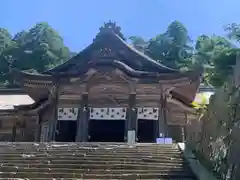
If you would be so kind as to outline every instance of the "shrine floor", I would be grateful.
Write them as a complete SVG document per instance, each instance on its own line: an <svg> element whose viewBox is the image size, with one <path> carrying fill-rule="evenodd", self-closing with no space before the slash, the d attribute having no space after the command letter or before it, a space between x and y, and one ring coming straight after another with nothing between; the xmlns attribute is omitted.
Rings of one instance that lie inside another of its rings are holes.
<svg viewBox="0 0 240 180"><path fill-rule="evenodd" d="M166 145L148 144L136 144L132 146L122 143L91 143L0 143L0 179L29 179L33 180L68 179L93 179L97 180L102 179L107 179L111 180L118 179L141 179L186 180L197 180L188 163L184 157L177 144Z"/></svg>

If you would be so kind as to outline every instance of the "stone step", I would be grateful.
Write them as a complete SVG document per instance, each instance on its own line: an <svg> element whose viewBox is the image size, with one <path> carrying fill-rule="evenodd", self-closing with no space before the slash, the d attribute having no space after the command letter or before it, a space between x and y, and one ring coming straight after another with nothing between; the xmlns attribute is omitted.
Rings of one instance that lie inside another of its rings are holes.
<svg viewBox="0 0 240 180"><path fill-rule="evenodd" d="M129 152L111 151L99 151L97 150L93 151L89 151L85 150L85 151L74 150L68 149L70 150L60 151L51 151L47 150L35 151L24 151L16 150L12 151L0 152L0 156L5 155L10 155L27 154L43 154L43 155L47 153L52 154L66 154L66 153L70 154L70 152L73 153L81 155L82 154L100 154L98 155L106 154L104 155L111 154L109 155L116 154L124 154L129 155L133 153L141 155L151 155L149 154L158 155L169 155L180 156L183 154L180 152L170 152L154 151L154 153L151 151L146 152L136 151Z"/></svg>
<svg viewBox="0 0 240 180"><path fill-rule="evenodd" d="M57 173L61 172L62 173L83 173L104 174L113 173L111 174L128 173L143 173L141 174L148 173L156 173L160 171L163 172L179 172L179 173L184 171L186 173L191 173L190 169L187 166L183 167L173 167L154 169L130 169L115 169L114 167L112 168L106 168L102 167L102 169L94 169L96 168L91 169L87 168L88 169L74 168L42 168L22 167L15 167L11 166L13 167L1 167L0 170L2 172L10 172L8 173L14 172L18 173L19 172L40 172Z"/></svg>
<svg viewBox="0 0 240 180"><path fill-rule="evenodd" d="M67 147L72 146L70 147L79 146L91 147L106 146L111 146L113 147L118 146L125 147L130 146L126 143L122 142L44 142L46 143L42 142L38 143L39 142L0 142L0 146L31 146L31 147L35 146L39 146L39 147L43 146L62 147ZM178 145L176 144L165 144L147 143L138 143L131 146L138 147L151 147L149 148L156 147L176 147L177 149Z"/></svg>
<svg viewBox="0 0 240 180"><path fill-rule="evenodd" d="M61 164L37 163L31 163L29 164L20 162L16 163L17 162L11 163L12 162L1 164L0 168L11 167L18 168L16 167L34 168L73 168L77 169L84 168L86 169L90 167L93 169L95 167L95 169L98 168L106 169L109 168L109 166L104 166L106 164L102 164L97 162L92 162L92 163L86 162L84 161L83 163L67 164ZM167 163L148 163L147 165L151 167L154 166L158 169L178 168L184 168L186 165L188 168L188 164L187 163L181 164L171 163L165 164ZM138 165L145 165L147 164L143 162L141 163L124 163L133 165L137 164ZM93 166L91 165L93 164L95 165L96 163L100 166ZM114 164L121 164L121 162L117 162ZM113 167L112 164L108 164L111 165L110 167ZM105 163L107 164L109 163ZM103 165L101 166L99 165Z"/></svg>
<svg viewBox="0 0 240 180"><path fill-rule="evenodd" d="M17 158L24 159L32 159L36 158L39 159L48 157L49 158L59 158L63 157L72 158L94 158L98 157L103 158L143 158L162 159L182 159L183 157L182 155L178 155L160 154L153 154L155 153L149 154L140 154L136 153L132 154L112 153L101 154L89 153L84 153L80 154L75 152L67 152L60 154L54 154L46 152L44 154L44 152L40 154L32 153L28 153L10 154L2 154L0 155L0 159L8 158L11 159L19 159Z"/></svg>
<svg viewBox="0 0 240 180"><path fill-rule="evenodd" d="M69 153L71 153L69 152L77 154L76 153L80 155L83 154L93 154L102 155L102 154L106 155L111 154L109 155L118 154L124 154L128 155L135 153L133 154L146 155L167 155L171 156L172 155L177 156L182 156L182 153L176 152L165 152L152 150L147 152L143 152L137 151L128 152L110 151L96 151L98 150L92 151L82 151L74 150L68 149L70 150L60 151L51 151L47 150L35 151L27 151L21 150L23 151L17 150L12 151L6 150L5 151L7 152L0 152L0 156L5 155L25 154L47 154L45 153L54 154L60 154L64 153L64 154Z"/></svg>
<svg viewBox="0 0 240 180"><path fill-rule="evenodd" d="M177 164L185 164L188 162L184 160L186 159L162 159L156 160L158 159L144 158L123 158L105 159L100 157L92 158L69 158L63 157L65 158L60 158L52 159L48 158L34 159L0 159L0 163L18 163L18 162L23 164L24 163L30 163L34 162L43 163L48 163L52 162L52 164L64 163L67 164L78 164L78 163L82 164L87 162L89 164L96 164L94 163L103 164L113 164L117 162L119 163L123 163L142 164L140 163L149 164L162 164L167 165L172 164L176 165Z"/></svg>
<svg viewBox="0 0 240 180"><path fill-rule="evenodd" d="M55 151L70 150L84 150L82 151L88 150L92 151L96 150L101 151L111 150L120 151L125 151L129 152L136 151L148 151L153 150L167 152L178 152L178 149L174 148L164 148L158 147L154 148L136 147L123 147L125 148L117 147L107 147L109 146L103 147L80 147L82 146L76 147L70 147L72 146L66 147L47 147L49 146L41 147L28 147L30 146L22 147L23 146L19 147L12 146L3 147L5 146L0 146L1 150L3 148L7 150L17 150L21 151L22 150L27 151L25 150L33 151L37 150L39 151L44 150Z"/></svg>
<svg viewBox="0 0 240 180"><path fill-rule="evenodd" d="M167 149L165 148L171 149L176 148L177 150L178 146L176 144L172 145L151 144L137 144L129 145L125 143L121 144L115 144L97 143L93 144L81 143L56 143L58 142L51 143L39 143L21 142L12 143L4 142L0 142L0 146L3 147L28 147L33 148L37 147L41 148L42 147L61 148L72 147L72 148L77 147L81 147L96 148L103 147L122 148L144 148L149 149L156 148Z"/></svg>
<svg viewBox="0 0 240 180"><path fill-rule="evenodd" d="M67 164L66 163L65 168L72 169L90 169L88 168L95 169L113 169L111 170L118 169L122 169L122 170L130 168L135 169L143 169L143 168L151 170L155 170L174 169L184 169L189 166L183 165L168 165L164 166L163 164L158 165L154 164L120 164L120 163L112 165L113 164L104 164L106 165L98 164L88 164L84 163L86 164ZM9 163L7 164L2 164L0 168L2 170L9 168L11 169L26 168L47 168L51 169L55 168L59 169L60 168L64 168L63 164L22 164L12 163L14 164Z"/></svg>
<svg viewBox="0 0 240 180"><path fill-rule="evenodd" d="M37 177L39 178L31 178L31 180L74 180L71 178L63 178L65 179L61 178L43 178L39 177L41 178ZM194 178L184 178L184 179L180 177L181 178L177 178L175 177L170 179L168 178L157 178L157 180L197 180ZM136 180L136 178L122 177L121 180ZM156 178L142 178L140 179L150 180L156 180ZM18 178L11 178L11 180L24 180L26 179ZM88 179L93 180L100 180L95 178L89 177L91 178L84 178L84 180ZM0 180L9 180L9 178L0 178ZM111 180L119 180L119 178L111 178ZM78 177L77 180L79 179ZM103 179L105 178L100 178ZM141 178L137 178L139 179ZM82 180L81 178L80 180Z"/></svg>
<svg viewBox="0 0 240 180"><path fill-rule="evenodd" d="M16 163L29 164L34 163L55 164L62 164L60 163L69 164L76 164L83 163L83 159L74 159L70 160L66 158L67 159L53 159L53 160L46 158L47 159L37 160L30 160L25 159L21 160L0 160L0 164L13 163L11 164ZM179 161L171 160L162 160L162 161L158 163L165 163L167 165L168 163L173 164L179 164L188 163L184 160L177 160ZM142 159L142 161L138 161L138 164L142 163L145 164L150 164L149 161L151 162L155 160L149 159L150 160L146 159L147 160ZM86 164L95 164L93 163L86 163L92 159L86 159L85 158L84 161ZM99 158L100 159L93 161L96 163L98 163L98 160L102 160L101 161L105 160L106 164L108 162L107 160ZM135 159L126 159L125 162L133 162L131 161ZM118 161L120 163L122 162L123 165L124 161ZM117 159L114 160L117 161ZM112 165L110 163L108 164ZM112 161L108 161L110 162Z"/></svg>
<svg viewBox="0 0 240 180"><path fill-rule="evenodd" d="M8 144L0 143L0 180L5 178L40 179L44 180L53 179L99 179L159 179L192 180L196 179L183 156L182 152L178 149L176 145L164 145L142 144L137 144L134 146L129 146L125 144L97 143L37 143L13 143L15 144L7 143Z"/></svg>
<svg viewBox="0 0 240 180"><path fill-rule="evenodd" d="M154 150L147 152L140 152L136 151L128 152L123 152L113 151L109 152L109 151L104 152L92 151L76 151L69 149L71 150L59 151L50 151L46 150L36 151L23 151L15 150L15 152L8 151L4 152L0 152L0 156L3 155L8 155L25 154L44 154L42 155L51 154L69 154L73 154L73 153L81 155L88 154L106 155L124 154L129 155L133 154L146 155L167 155L171 156L172 155L177 156L182 156L182 153L176 152L178 153L171 153L154 151Z"/></svg>
<svg viewBox="0 0 240 180"><path fill-rule="evenodd" d="M135 169L140 168L140 169L144 168L149 169L160 169L164 167L164 165L155 165L143 163L141 164L119 164L121 163L115 164L104 164L106 165L98 164L88 164L86 161L84 164L80 164L75 162L73 163L78 164L79 169L80 168L89 169L87 168L98 169L117 169L122 169L126 168L126 169L130 168ZM43 167L50 167L52 163L54 167L54 163L50 162L48 164L47 159L45 163L46 164L42 163L41 164L47 165ZM19 164L22 162L11 162L11 164ZM6 164L1 164L1 166L5 166L10 165L10 163ZM58 164L65 164L65 163L60 161ZM38 163L36 163L35 167L40 164ZM30 167L34 167L34 165L31 165L29 164ZM21 164L25 164L24 162ZM34 163L36 162L31 162Z"/></svg>
<svg viewBox="0 0 240 180"><path fill-rule="evenodd" d="M56 151L61 150L59 151L71 149L72 150L93 150L104 151L108 150L125 151L130 151L128 152L135 151L148 151L152 150L161 151L168 152L166 151L173 152L178 152L178 149L174 148L162 148L158 147L154 148L136 147L123 147L125 148L117 147L107 147L109 146L103 147L80 147L82 146L76 147L70 147L72 146L66 147L47 147L49 146L41 147L27 147L29 146L23 147L13 147L15 146L9 147L11 146L6 147L0 146L0 148L2 148L10 150L28 150L32 151L39 150L47 150L45 149Z"/></svg>
<svg viewBox="0 0 240 180"><path fill-rule="evenodd" d="M163 178L167 179L182 178L182 179L189 178L193 178L195 177L191 174L183 172L177 172L171 171L173 172L167 172L147 173L141 173L135 174L129 173L125 174L121 173L117 174L114 174L110 172L107 174L99 173L101 174L84 173L86 174L80 173L67 173L63 172L53 173L45 172L47 173L39 172L16 172L18 173L12 172L14 173L3 172L0 174L0 178L25 178L26 180L26 176L28 179L37 178L70 178L77 179L75 178L88 179L146 179L146 178L150 179L154 179Z"/></svg>
<svg viewBox="0 0 240 180"><path fill-rule="evenodd" d="M0 156L0 161L3 160L39 160L48 158L49 159L65 159L67 158L71 160L72 159L104 159L108 160L115 159L128 159L126 158L133 159L145 159L164 160L179 160L183 159L183 157L178 155L171 155L173 156L167 155L157 155L153 154L149 155L133 154L135 155L127 154L128 155L117 153L119 154L108 154L110 155L104 154L81 154L83 155L75 154L74 152L71 154L66 155L64 154L57 154L59 155L53 154L38 155L32 154L21 154L12 156L7 154L5 157L4 155Z"/></svg>

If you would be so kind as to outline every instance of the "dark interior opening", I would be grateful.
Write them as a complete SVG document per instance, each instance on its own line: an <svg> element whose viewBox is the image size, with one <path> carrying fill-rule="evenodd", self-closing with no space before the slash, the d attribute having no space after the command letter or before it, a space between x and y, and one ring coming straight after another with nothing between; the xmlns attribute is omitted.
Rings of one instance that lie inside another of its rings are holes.
<svg viewBox="0 0 240 180"><path fill-rule="evenodd" d="M138 122L138 134L137 132L138 136L137 135L138 139L138 142L148 143L152 143L155 142L155 135L154 128L154 124L156 124L154 120L149 120L139 119Z"/></svg>
<svg viewBox="0 0 240 180"><path fill-rule="evenodd" d="M57 122L57 128L55 137L55 141L64 142L75 142L76 132L77 121L72 121L62 120Z"/></svg>
<svg viewBox="0 0 240 180"><path fill-rule="evenodd" d="M124 142L124 137L125 121L123 120L90 120L89 123L89 134L90 138L89 141L92 142Z"/></svg>

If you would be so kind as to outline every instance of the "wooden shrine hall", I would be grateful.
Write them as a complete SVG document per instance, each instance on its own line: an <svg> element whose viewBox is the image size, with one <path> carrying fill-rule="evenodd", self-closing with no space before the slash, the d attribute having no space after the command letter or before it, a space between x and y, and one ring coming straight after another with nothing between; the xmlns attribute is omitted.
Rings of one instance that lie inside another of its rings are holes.
<svg viewBox="0 0 240 180"><path fill-rule="evenodd" d="M171 137L176 141L184 141L184 133L187 120L195 111L191 104L194 99L200 83L201 77L201 72L183 72L165 66L145 55L126 43L121 32L119 27L114 22L108 22L103 25L91 44L75 56L64 63L54 68L42 73L30 73L13 69L14 79L21 87L35 102L29 105L19 105L10 110L0 110L0 119L16 118L12 123L12 141L17 141L18 136L22 136L21 141L41 141L84 142L89 141L104 142L122 142L126 141L149 142L155 142L157 137Z"/></svg>

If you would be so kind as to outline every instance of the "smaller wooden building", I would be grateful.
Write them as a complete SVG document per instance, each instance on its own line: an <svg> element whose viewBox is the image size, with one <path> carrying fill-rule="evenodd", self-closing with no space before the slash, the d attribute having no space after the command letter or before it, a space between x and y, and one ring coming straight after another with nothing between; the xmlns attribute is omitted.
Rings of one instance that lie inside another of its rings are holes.
<svg viewBox="0 0 240 180"><path fill-rule="evenodd" d="M191 105L199 86L201 78L201 72L182 72L165 66L143 54L127 44L124 40L119 27L115 23L109 22L102 27L99 32L91 44L74 57L68 60L67 62L45 72L39 74L13 70L14 77L22 88L35 102L29 105L15 106L13 110L9 111L1 111L2 114L7 113L15 116L17 120L13 121L12 136L12 140L16 140L16 134L18 127L24 128L25 135L23 140L48 141L124 141L131 140L141 142L153 142L158 137L172 137L177 141L184 141L184 130L187 119L187 115L195 112Z"/></svg>

